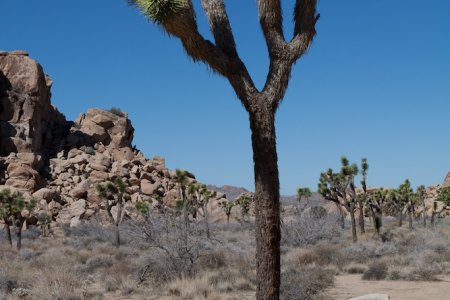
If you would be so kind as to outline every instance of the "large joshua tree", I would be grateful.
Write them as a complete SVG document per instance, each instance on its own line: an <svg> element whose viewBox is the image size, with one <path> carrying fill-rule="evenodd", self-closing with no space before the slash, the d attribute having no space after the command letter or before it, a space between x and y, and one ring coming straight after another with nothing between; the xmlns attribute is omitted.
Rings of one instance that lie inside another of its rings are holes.
<svg viewBox="0 0 450 300"><path fill-rule="evenodd" d="M270 64L265 85L261 90L256 87L246 67L238 53L225 5L223 0L200 0L207 17L211 31L214 37L214 42L205 39L199 32L192 0L126 0L131 4L139 8L150 20L159 25L169 34L179 39L187 53L194 61L200 61L208 65L214 71L227 78L249 115L252 140L254 167L256 210L256 220L257 298L262 299L278 299L280 284L280 229L279 184L275 128L275 114L287 88L293 64L306 52L316 33L315 26L319 16L316 12L317 0L296 0L294 10L294 35L288 42L283 33L281 0L257 0L259 19L268 49Z"/></svg>

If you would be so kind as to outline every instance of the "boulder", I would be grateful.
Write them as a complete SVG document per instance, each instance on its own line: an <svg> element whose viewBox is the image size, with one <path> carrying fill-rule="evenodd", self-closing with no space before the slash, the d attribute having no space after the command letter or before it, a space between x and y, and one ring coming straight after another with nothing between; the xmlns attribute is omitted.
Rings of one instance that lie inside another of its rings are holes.
<svg viewBox="0 0 450 300"><path fill-rule="evenodd" d="M450 185L450 172L449 172L446 177L443 184L442 183L442 187L449 187Z"/></svg>
<svg viewBox="0 0 450 300"><path fill-rule="evenodd" d="M146 195L151 195L155 194L159 187L160 188L162 186L160 181L151 184L151 182L145 179L143 180L141 180L141 185L140 183L141 191L142 193Z"/></svg>
<svg viewBox="0 0 450 300"><path fill-rule="evenodd" d="M81 182L74 187L70 193L71 196L76 199L85 198L87 197L87 193L91 185L91 180L88 179Z"/></svg>
<svg viewBox="0 0 450 300"><path fill-rule="evenodd" d="M44 199L48 203L52 202L52 201L56 202L60 202L61 201L61 197L60 196L55 190L48 188L42 188L31 195L38 200Z"/></svg>

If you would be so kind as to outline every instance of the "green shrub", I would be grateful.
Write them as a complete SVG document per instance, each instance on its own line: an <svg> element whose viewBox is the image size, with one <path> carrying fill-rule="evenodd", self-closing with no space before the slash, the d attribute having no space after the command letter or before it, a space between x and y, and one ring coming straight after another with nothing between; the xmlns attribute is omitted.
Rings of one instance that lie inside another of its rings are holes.
<svg viewBox="0 0 450 300"><path fill-rule="evenodd" d="M363 276L363 280L381 280L386 278L388 273L388 267L386 263L382 262L374 262L370 264L369 263L368 269L364 272Z"/></svg>

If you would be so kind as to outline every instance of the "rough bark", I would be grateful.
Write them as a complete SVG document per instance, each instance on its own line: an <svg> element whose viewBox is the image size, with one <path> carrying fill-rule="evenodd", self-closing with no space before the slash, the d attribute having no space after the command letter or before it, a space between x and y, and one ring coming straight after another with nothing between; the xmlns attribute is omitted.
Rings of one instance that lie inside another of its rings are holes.
<svg viewBox="0 0 450 300"><path fill-rule="evenodd" d="M352 238L353 242L357 242L357 234L356 225L355 210L351 208L350 209L349 211L351 219L352 233Z"/></svg>
<svg viewBox="0 0 450 300"><path fill-rule="evenodd" d="M360 200L358 201L359 211L359 219L360 233L363 234L365 233L364 214L364 205L362 200Z"/></svg>
<svg viewBox="0 0 450 300"><path fill-rule="evenodd" d="M398 215L398 226L401 227L402 227L403 221L403 213L401 209L400 208Z"/></svg>
<svg viewBox="0 0 450 300"><path fill-rule="evenodd" d="M8 242L11 248L12 248L13 244L12 243L12 239L10 226L9 221L8 219L4 219L4 225L5 229Z"/></svg>
<svg viewBox="0 0 450 300"><path fill-rule="evenodd" d="M409 225L409 229L413 229L413 219L412 208L411 203L408 207L408 213Z"/></svg>
<svg viewBox="0 0 450 300"><path fill-rule="evenodd" d="M345 229L345 217L344 212L340 204L335 202L335 204L339 212L340 217L340 221L341 229Z"/></svg>
<svg viewBox="0 0 450 300"><path fill-rule="evenodd" d="M16 240L17 246L17 250L21 250L22 242L22 229L23 223L20 223L17 227L16 232L16 236L17 242Z"/></svg>
<svg viewBox="0 0 450 300"><path fill-rule="evenodd" d="M252 141L254 165L255 186L256 242L257 252L256 256L258 285L256 299L279 299L280 277L280 222L279 183L277 159L275 126L274 121L274 112L267 108L262 108L259 113L254 114L250 114L250 123L252 134Z"/></svg>

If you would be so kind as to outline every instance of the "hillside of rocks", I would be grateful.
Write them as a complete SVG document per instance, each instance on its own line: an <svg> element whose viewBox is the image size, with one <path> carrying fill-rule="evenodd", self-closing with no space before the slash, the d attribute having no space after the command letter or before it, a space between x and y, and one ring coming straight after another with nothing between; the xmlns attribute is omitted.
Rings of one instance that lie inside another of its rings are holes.
<svg viewBox="0 0 450 300"><path fill-rule="evenodd" d="M92 218L101 211L102 203L96 193L95 184L120 176L127 185L125 212L132 214L135 201L150 201L157 197L163 199L164 204L169 206L174 205L178 196L178 190L174 178L175 172L166 168L164 158L158 156L148 159L138 150L132 147L134 129L126 113L116 110L89 109L86 113L82 113L75 121L70 121L51 104L51 92L52 80L44 73L43 68L24 51L0 52L0 189L9 189L22 192L27 199L34 198L39 202L37 209L51 216L54 222L75 225L81 221ZM226 221L226 216L218 205L219 201L225 200L225 195L220 193L210 201L211 222ZM188 182L196 182L195 176L188 172Z"/></svg>

